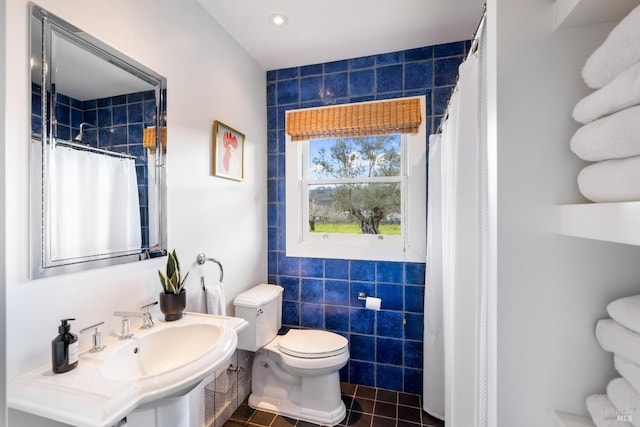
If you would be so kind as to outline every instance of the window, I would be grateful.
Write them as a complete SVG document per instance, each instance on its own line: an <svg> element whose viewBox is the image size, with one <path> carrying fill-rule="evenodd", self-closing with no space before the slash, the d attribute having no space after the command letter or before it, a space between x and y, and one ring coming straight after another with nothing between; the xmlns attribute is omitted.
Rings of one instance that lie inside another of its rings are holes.
<svg viewBox="0 0 640 427"><path fill-rule="evenodd" d="M304 231L307 239L320 234L326 239L332 234L346 235L361 234L372 234L384 236L402 234L402 201L403 175L401 171L403 146L401 134L351 138L311 140L303 148L301 198L303 202L303 218L306 208L309 225Z"/></svg>
<svg viewBox="0 0 640 427"><path fill-rule="evenodd" d="M421 121L414 133L392 132L388 130L367 132L365 136L344 135L325 137L295 138L288 133L286 151L286 256L424 262L426 249L426 137L425 124ZM418 107L424 112L425 100L422 96ZM286 126L289 132L289 115Z"/></svg>

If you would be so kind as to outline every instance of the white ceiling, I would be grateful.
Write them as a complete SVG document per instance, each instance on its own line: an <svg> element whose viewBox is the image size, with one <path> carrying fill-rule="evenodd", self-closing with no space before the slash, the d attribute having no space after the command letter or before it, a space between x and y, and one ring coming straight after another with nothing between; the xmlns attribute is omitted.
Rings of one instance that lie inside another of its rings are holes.
<svg viewBox="0 0 640 427"><path fill-rule="evenodd" d="M54 31L52 39L52 54L55 58L55 68L52 76L57 87L58 92L80 101L93 100L120 95L153 90L154 86L149 83L79 46L57 35Z"/></svg>
<svg viewBox="0 0 640 427"><path fill-rule="evenodd" d="M391 52L469 39L473 34L481 17L484 0L325 0L321 1L299 0L197 0L254 59L267 70L272 70ZM288 16L289 24L279 29L272 25L267 18L276 12Z"/></svg>

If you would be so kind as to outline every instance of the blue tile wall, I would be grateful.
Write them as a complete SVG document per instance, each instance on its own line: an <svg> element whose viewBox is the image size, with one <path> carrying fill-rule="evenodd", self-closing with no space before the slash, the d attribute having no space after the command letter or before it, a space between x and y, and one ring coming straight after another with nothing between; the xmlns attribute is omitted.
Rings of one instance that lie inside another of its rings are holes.
<svg viewBox="0 0 640 427"><path fill-rule="evenodd" d="M83 127L83 142L94 147L107 149L136 156L136 171L138 179L138 190L141 212L142 244L145 248L149 243L147 176L147 151L142 144L144 127L153 125L155 112L155 91L146 91L93 100L81 101L60 93L56 93L56 126L55 130L57 138L65 140L73 140L79 133L81 123L86 122L97 127ZM40 135L42 127L41 86L32 83L32 133Z"/></svg>
<svg viewBox="0 0 640 427"><path fill-rule="evenodd" d="M269 282L283 286L283 323L289 327L321 328L341 334L350 340L351 360L340 372L342 381L418 394L422 393L422 376L425 264L287 257L285 253L285 114L287 110L317 106L421 95L427 95L427 133L438 126L456 80L457 70L469 47L469 41L446 44L272 71L267 71L268 167L268 255ZM381 311L365 310L363 301L357 298L358 292L382 298Z"/></svg>

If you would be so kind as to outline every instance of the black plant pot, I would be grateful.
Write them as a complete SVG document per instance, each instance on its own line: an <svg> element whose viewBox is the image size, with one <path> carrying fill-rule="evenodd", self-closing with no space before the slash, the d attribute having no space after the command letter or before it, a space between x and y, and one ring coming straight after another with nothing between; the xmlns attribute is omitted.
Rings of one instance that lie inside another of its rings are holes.
<svg viewBox="0 0 640 427"><path fill-rule="evenodd" d="M159 295L160 308L161 312L165 314L165 321L172 321L179 320L182 316L186 306L186 293L183 289L183 291L177 294L166 294L161 292Z"/></svg>

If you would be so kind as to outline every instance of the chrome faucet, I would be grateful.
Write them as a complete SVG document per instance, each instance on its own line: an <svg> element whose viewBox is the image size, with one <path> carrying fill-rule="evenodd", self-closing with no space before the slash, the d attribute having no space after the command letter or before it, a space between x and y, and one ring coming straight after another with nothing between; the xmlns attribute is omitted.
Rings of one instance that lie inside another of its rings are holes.
<svg viewBox="0 0 640 427"><path fill-rule="evenodd" d="M137 312L117 311L112 314L117 317L122 317L121 334L119 339L126 339L134 337L130 329L130 322L129 317L142 317L143 321L143 326L142 324L141 329L146 329L150 328L154 326L153 318L150 312L150 308L158 303L156 300L155 302L145 305L141 307L142 312Z"/></svg>
<svg viewBox="0 0 640 427"><path fill-rule="evenodd" d="M150 312L150 308L153 306L158 304L158 300L154 302L150 303L143 306L141 308L143 311L143 326L140 328L146 329L150 328L154 326L154 323L153 318Z"/></svg>
<svg viewBox="0 0 640 427"><path fill-rule="evenodd" d="M130 330L130 323L129 316L141 316L143 313L133 312L124 312L119 311L115 312L113 316L122 317L121 326L121 332L120 339L128 339L134 337Z"/></svg>
<svg viewBox="0 0 640 427"><path fill-rule="evenodd" d="M100 322L84 328L80 330L80 333L84 333L94 328L94 334L92 335L93 345L91 352L98 352L102 351L105 347L102 343L102 335L98 328L102 325L104 325L104 321Z"/></svg>

